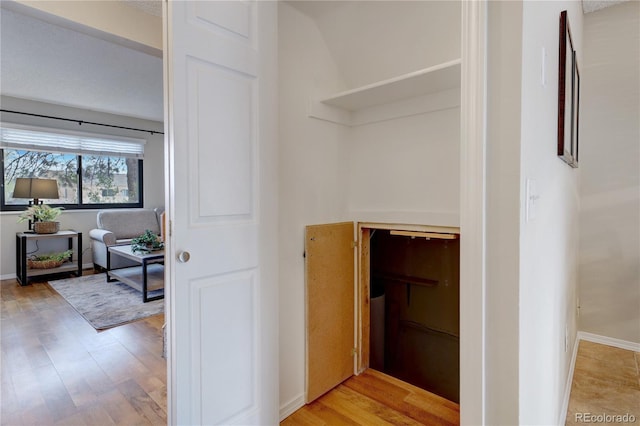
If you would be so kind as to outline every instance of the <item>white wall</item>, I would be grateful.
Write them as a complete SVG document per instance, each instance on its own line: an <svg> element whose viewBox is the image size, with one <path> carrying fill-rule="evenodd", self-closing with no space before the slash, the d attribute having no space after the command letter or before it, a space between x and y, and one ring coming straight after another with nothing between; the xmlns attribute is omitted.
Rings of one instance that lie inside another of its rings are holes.
<svg viewBox="0 0 640 426"><path fill-rule="evenodd" d="M313 224L352 220L367 220L360 214L364 211L386 212L388 221L440 225L458 225L459 203L459 107L351 128L307 116L309 102L368 82L393 77L389 72L403 74L460 56L460 3L453 2L404 2L397 8L398 2L280 2L279 6L280 130L280 394L281 414L300 406L304 400L305 352L304 269L304 226Z"/></svg>
<svg viewBox="0 0 640 426"><path fill-rule="evenodd" d="M460 106L452 108L359 126L352 128L347 146L349 159L348 202L349 217L360 221L427 224L441 226L459 226L460 170Z"/></svg>
<svg viewBox="0 0 640 426"><path fill-rule="evenodd" d="M332 92L341 89L341 76L314 22L288 3L279 2L279 87L280 183L280 301L280 407L298 407L304 402L305 376L304 246L304 227L311 224L337 222L345 219L346 156L344 152L346 129L324 121L309 119L307 115L308 100L323 92Z"/></svg>
<svg viewBox="0 0 640 426"><path fill-rule="evenodd" d="M567 9L579 62L583 61L581 2L559 1L555 2L489 2L489 49L487 175L487 267L486 310L486 424L515 424L538 425L557 424L562 419L563 400L576 333L576 308L579 189L580 169L572 169L557 157L557 85L559 21L560 11ZM534 218L526 218L526 185L528 178L535 181L537 199Z"/></svg>
<svg viewBox="0 0 640 426"><path fill-rule="evenodd" d="M144 165L144 206L151 208L164 206L164 136L160 134L150 134L83 124L82 131L133 137L146 139ZM162 132L164 127L162 123L83 110L2 96L1 102L4 109L83 120L128 127L147 129ZM3 279L15 277L15 233L26 229L26 223L17 223L18 212L1 212L0 217L0 230L2 235L0 239L0 277ZM59 218L61 229L73 229L83 233L83 264L91 264L92 260L88 231L96 227L96 210L65 210ZM17 115L8 113L1 113L0 119L5 122L54 128L77 130L79 126L75 123Z"/></svg>
<svg viewBox="0 0 640 426"><path fill-rule="evenodd" d="M584 52L582 66L581 138L580 149L581 187L579 277L580 316L579 321L580 330L640 344L640 21L640 2L631 1L584 15Z"/></svg>
<svg viewBox="0 0 640 426"><path fill-rule="evenodd" d="M573 169L557 157L557 88L559 17L562 10L567 10L578 62L583 64L582 24L583 16L580 2L570 1L542 2L523 2L521 146L520 195L520 232L519 357L520 361L519 392L519 424L556 424L561 415L563 398L577 326L576 303L577 271L579 188L580 169ZM535 180L537 196L535 218L527 222L525 216L526 179ZM565 349L565 337L570 342Z"/></svg>

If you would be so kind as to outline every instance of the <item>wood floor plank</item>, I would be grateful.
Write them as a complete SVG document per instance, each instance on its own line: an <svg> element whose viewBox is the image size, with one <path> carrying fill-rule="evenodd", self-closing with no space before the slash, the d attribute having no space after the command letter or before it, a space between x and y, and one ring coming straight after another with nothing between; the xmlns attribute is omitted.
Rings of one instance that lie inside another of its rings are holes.
<svg viewBox="0 0 640 426"><path fill-rule="evenodd" d="M421 424L414 420L398 412L379 402L358 393L343 385L339 385L336 389L323 397L323 402L330 405L339 412L349 416L359 424L380 425L408 425L415 426Z"/></svg>
<svg viewBox="0 0 640 426"><path fill-rule="evenodd" d="M45 404L40 404L24 410L20 412L20 422L19 424L27 426L28 425L48 425L53 424L49 410Z"/></svg>
<svg viewBox="0 0 640 426"><path fill-rule="evenodd" d="M373 370L366 370L361 374L350 378L323 396L298 410L282 422L283 426L296 425L367 425L459 425L459 409L458 404Z"/></svg>
<svg viewBox="0 0 640 426"><path fill-rule="evenodd" d="M415 407L416 409L428 412L430 420L429 420L432 424L453 425L459 424L459 420L460 416L459 411L459 407L451 407L436 400L430 398L426 399L418 394L410 394L405 400L406 403Z"/></svg>
<svg viewBox="0 0 640 426"><path fill-rule="evenodd" d="M378 417L374 413L366 411L363 407L345 398L344 394L339 388L340 386L323 396L320 400L320 403L330 407L338 413L353 421L356 424L367 424L373 426L389 426L392 424ZM373 406L377 405L374 402Z"/></svg>
<svg viewBox="0 0 640 426"><path fill-rule="evenodd" d="M423 424L459 425L459 409L457 404L379 372L369 369L345 382L345 386L349 387L358 392L384 404Z"/></svg>
<svg viewBox="0 0 640 426"><path fill-rule="evenodd" d="M310 411L318 417L323 419L327 425L339 425L350 426L348 425L356 426L360 425L360 424L346 416L336 411L334 408L327 404L325 404L320 400L318 400L314 403L308 405Z"/></svg>
<svg viewBox="0 0 640 426"><path fill-rule="evenodd" d="M54 422L61 419L71 416L77 412L76 407L72 399L54 367L51 365L37 368L34 371L41 394L50 413L50 417Z"/></svg>
<svg viewBox="0 0 640 426"><path fill-rule="evenodd" d="M117 388L101 395L101 405L117 425L135 425L152 424L146 417L140 415L140 414L128 399Z"/></svg>
<svg viewBox="0 0 640 426"><path fill-rule="evenodd" d="M1 386L0 391L0 399L2 402L0 406L0 420L6 415L10 414L9 409L12 409L10 413L19 413L19 410L17 410L18 400L15 391L13 383L9 374L2 373L4 374L0 374L0 382ZM4 410L6 406L7 410Z"/></svg>
<svg viewBox="0 0 640 426"><path fill-rule="evenodd" d="M15 392L16 399L15 397L16 407L4 405L10 401L2 400L2 411L6 410L11 411L21 411L33 408L39 406L45 406L45 401L40 392L39 384L33 371L29 370L30 371L22 371L15 374L11 374L11 378Z"/></svg>
<svg viewBox="0 0 640 426"><path fill-rule="evenodd" d="M61 297L45 282L20 287L15 280L2 280L0 284L0 307L1 311L0 334L0 377L2 381L0 404L0 424L9 426L30 425L109 425L166 424L166 361L162 356L162 333L163 315L143 320L98 333Z"/></svg>
<svg viewBox="0 0 640 426"><path fill-rule="evenodd" d="M305 409L301 409L296 411L281 422L281 426L327 426L327 423L321 418L317 416L309 410Z"/></svg>
<svg viewBox="0 0 640 426"><path fill-rule="evenodd" d="M148 374L149 370L135 357L119 343L114 343L105 348L91 352L91 355L111 380L115 383L121 383L127 380L131 377L139 373Z"/></svg>
<svg viewBox="0 0 640 426"><path fill-rule="evenodd" d="M132 380L128 380L120 384L118 388L140 415L148 419L153 425L161 424L166 421L166 412L140 387L136 381Z"/></svg>
<svg viewBox="0 0 640 426"><path fill-rule="evenodd" d="M417 400L421 400L427 403L447 407L454 411L459 412L459 404L440 396L420 388L396 378L373 369L369 369L364 372L363 373L362 377L372 376L378 379L395 385L407 391L411 397Z"/></svg>
<svg viewBox="0 0 640 426"><path fill-rule="evenodd" d="M72 416L58 421L54 424L57 426L75 426L94 425L107 426L116 424L103 407L95 405L86 408Z"/></svg>

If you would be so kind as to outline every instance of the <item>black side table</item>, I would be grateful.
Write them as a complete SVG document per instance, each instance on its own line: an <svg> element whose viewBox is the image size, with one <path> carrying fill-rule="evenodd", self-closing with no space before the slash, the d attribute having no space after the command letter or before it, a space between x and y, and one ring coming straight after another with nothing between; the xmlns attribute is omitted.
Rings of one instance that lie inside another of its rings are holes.
<svg viewBox="0 0 640 426"><path fill-rule="evenodd" d="M16 233L16 274L18 282L23 286L29 284L29 277L64 273L73 273L77 276L82 276L82 233L72 230L65 230L52 234L41 234L21 232ZM73 254L68 262L56 268L42 269L29 269L27 266L27 245L28 241L51 239L64 239L65 237L68 241L68 249L73 249L73 239L77 239L77 256L74 264Z"/></svg>

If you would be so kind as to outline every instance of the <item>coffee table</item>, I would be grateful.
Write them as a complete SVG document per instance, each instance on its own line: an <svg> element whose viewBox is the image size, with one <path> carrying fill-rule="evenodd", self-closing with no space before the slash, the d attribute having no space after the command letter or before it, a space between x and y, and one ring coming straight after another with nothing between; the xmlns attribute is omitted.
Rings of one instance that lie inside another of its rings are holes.
<svg viewBox="0 0 640 426"><path fill-rule="evenodd" d="M164 298L164 290L160 296L149 297L148 293L155 290L164 289L164 250L155 251L145 254L133 252L132 245L108 246L107 259L107 282L119 281L128 285L141 292L143 303ZM110 269L112 255L120 256L135 261L141 265L116 269Z"/></svg>

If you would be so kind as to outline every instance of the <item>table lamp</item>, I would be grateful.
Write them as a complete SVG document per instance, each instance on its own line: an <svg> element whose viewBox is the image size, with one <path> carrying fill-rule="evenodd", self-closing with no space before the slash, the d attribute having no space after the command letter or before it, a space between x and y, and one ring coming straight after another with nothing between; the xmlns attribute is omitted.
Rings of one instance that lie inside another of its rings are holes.
<svg viewBox="0 0 640 426"><path fill-rule="evenodd" d="M55 179L25 178L17 178L13 194L13 198L26 198L33 199L33 201L29 201L29 205L35 205L42 204L41 199L58 199L59 197L57 182Z"/></svg>
<svg viewBox="0 0 640 426"><path fill-rule="evenodd" d="M34 199L29 201L29 206L42 204L41 199L58 199L59 197L57 182L55 179L23 178L17 178L13 194L13 198L25 198ZM29 230L32 230L33 222L29 219Z"/></svg>

